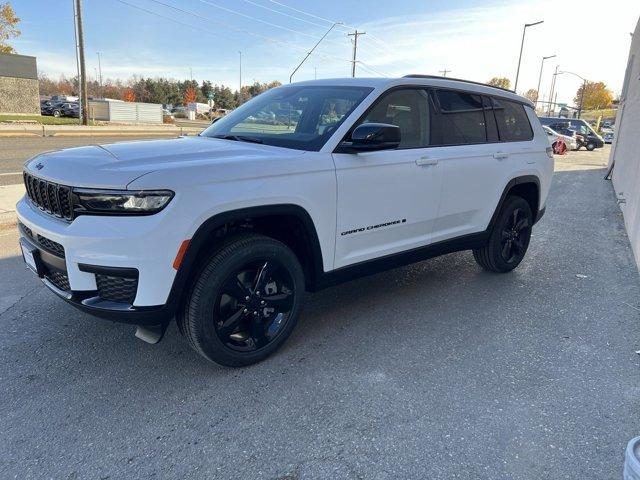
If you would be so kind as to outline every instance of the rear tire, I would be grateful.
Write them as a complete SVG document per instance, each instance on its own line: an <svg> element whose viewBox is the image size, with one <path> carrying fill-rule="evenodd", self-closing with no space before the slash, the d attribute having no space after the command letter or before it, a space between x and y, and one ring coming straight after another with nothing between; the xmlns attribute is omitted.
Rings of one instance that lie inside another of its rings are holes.
<svg viewBox="0 0 640 480"><path fill-rule="evenodd" d="M505 273L515 269L521 262L525 255L529 245L533 220L531 209L527 201L518 196L508 196L504 203L495 222L486 245L479 249L472 250L476 261L483 269L494 272Z"/></svg>
<svg viewBox="0 0 640 480"><path fill-rule="evenodd" d="M209 255L202 269L196 276L181 313L177 319L179 329L195 350L207 359L226 366L237 367L259 362L274 352L284 343L295 327L301 309L305 283L303 271L295 254L283 243L262 235L248 234L237 237Z"/></svg>
<svg viewBox="0 0 640 480"><path fill-rule="evenodd" d="M596 147L594 143L589 143L586 145L586 149L589 151L591 151L595 150Z"/></svg>

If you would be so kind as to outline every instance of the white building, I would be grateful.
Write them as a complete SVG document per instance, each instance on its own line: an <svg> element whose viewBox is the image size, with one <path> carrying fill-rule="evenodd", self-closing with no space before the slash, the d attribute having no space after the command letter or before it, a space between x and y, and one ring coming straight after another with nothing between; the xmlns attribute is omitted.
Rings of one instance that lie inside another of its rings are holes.
<svg viewBox="0 0 640 480"><path fill-rule="evenodd" d="M625 224L636 260L640 267L640 117L640 19L634 32L629 56L616 120L615 133L609 164L613 166L612 181L624 218Z"/></svg>

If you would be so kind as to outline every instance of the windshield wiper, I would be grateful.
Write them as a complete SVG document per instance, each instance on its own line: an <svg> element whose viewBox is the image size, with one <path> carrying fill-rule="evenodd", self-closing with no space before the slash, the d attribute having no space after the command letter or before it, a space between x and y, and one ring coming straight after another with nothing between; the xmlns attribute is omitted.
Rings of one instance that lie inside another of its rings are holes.
<svg viewBox="0 0 640 480"><path fill-rule="evenodd" d="M237 141L243 141L253 143L257 143L261 144L263 143L262 139L240 135L220 134L211 136L214 138L230 140Z"/></svg>

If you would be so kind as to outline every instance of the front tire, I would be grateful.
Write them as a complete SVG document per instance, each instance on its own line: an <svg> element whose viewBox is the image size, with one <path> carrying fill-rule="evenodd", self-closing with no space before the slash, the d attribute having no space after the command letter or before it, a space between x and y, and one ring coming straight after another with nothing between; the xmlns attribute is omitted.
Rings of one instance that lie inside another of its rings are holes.
<svg viewBox="0 0 640 480"><path fill-rule="evenodd" d="M504 203L495 222L486 245L479 249L472 250L476 261L483 269L494 272L503 273L511 271L519 265L524 257L529 246L533 221L531 209L527 201L517 196L508 196Z"/></svg>
<svg viewBox="0 0 640 480"><path fill-rule="evenodd" d="M297 323L304 293L304 274L296 255L284 244L271 238L260 235L241 235L208 256L204 266L195 279L181 314L177 320L181 331L195 350L207 359L226 366L237 367L259 362L277 350L286 340Z"/></svg>
<svg viewBox="0 0 640 480"><path fill-rule="evenodd" d="M589 151L591 151L595 150L596 147L594 143L589 143L586 145L586 149Z"/></svg>

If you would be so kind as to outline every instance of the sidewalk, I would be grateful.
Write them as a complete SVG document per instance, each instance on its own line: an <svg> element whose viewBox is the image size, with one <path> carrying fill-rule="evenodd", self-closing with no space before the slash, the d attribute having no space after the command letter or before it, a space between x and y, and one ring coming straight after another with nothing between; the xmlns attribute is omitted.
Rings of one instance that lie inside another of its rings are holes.
<svg viewBox="0 0 640 480"><path fill-rule="evenodd" d="M11 225L15 225L16 221L15 206L24 193L24 186L21 184L0 186L0 228Z"/></svg>

